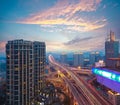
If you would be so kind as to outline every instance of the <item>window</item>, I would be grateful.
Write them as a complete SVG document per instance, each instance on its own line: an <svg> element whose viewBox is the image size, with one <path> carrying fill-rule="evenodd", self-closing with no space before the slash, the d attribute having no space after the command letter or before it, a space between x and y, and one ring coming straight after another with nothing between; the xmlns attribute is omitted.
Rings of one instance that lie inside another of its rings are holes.
<svg viewBox="0 0 120 105"><path fill-rule="evenodd" d="M18 91L14 91L14 95L18 95Z"/></svg>
<svg viewBox="0 0 120 105"><path fill-rule="evenodd" d="M18 76L14 76L14 79L18 79Z"/></svg>
<svg viewBox="0 0 120 105"><path fill-rule="evenodd" d="M14 81L14 84L17 85L18 85L18 81Z"/></svg>
<svg viewBox="0 0 120 105"><path fill-rule="evenodd" d="M18 86L14 86L14 90L18 90Z"/></svg>

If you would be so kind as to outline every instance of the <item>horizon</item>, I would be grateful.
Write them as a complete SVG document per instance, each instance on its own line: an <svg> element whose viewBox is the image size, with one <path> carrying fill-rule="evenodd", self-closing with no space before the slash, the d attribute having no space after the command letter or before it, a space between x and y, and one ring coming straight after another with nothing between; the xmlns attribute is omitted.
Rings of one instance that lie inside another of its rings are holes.
<svg viewBox="0 0 120 105"><path fill-rule="evenodd" d="M80 51L76 52L71 52L73 51L69 52L67 52L63 51L65 52L61 51L62 52L56 51L52 51L54 52L46 52L46 56L50 55L51 53L55 58L55 56L59 56L63 54L61 53L65 53L68 57L69 56L68 58L72 56L72 58L75 53L80 53ZM82 52L85 58L86 58L87 55L87 59L89 55L93 52L100 52L98 53L102 56L105 56L105 52L101 51L84 51ZM6 58L6 54L4 53L0 55L0 60L2 58Z"/></svg>

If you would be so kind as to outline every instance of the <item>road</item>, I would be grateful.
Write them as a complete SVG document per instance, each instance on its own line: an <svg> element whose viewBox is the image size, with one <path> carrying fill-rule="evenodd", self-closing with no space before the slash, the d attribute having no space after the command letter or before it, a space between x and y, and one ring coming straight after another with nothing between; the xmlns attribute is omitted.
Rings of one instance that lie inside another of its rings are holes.
<svg viewBox="0 0 120 105"><path fill-rule="evenodd" d="M79 105L111 105L99 95L95 92L94 91L94 90L90 88L88 84L87 84L82 80L79 78L79 75L77 75L72 71L70 70L65 66L55 61L52 55L49 55L49 60L52 65L60 68L61 72L63 73L65 72L70 75L71 79L69 79L65 74L64 79L65 83L66 82L70 89L73 95L77 101ZM73 84L71 81L71 80L75 81Z"/></svg>
<svg viewBox="0 0 120 105"><path fill-rule="evenodd" d="M62 73L60 73L60 74L62 78L65 82L69 88L71 93L72 93L78 103L78 105L89 105L89 103L86 99L86 96L85 98L83 94L82 96L82 94L77 87L73 79L71 78L72 79L69 78L68 80L67 76L66 76ZM81 99L81 97L82 97L82 98Z"/></svg>

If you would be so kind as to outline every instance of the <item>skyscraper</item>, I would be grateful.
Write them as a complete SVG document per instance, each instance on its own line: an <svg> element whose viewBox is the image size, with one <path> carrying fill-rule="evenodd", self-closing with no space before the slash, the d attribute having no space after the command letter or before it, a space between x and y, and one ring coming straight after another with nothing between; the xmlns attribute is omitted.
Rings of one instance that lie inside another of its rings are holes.
<svg viewBox="0 0 120 105"><path fill-rule="evenodd" d="M60 55L60 59L61 63L62 63L66 64L67 62L67 54L63 53Z"/></svg>
<svg viewBox="0 0 120 105"><path fill-rule="evenodd" d="M46 56L45 43L41 42L33 42L34 52L34 68L35 74L34 72L35 76L34 75L35 79L34 82L35 86L34 84L35 88L35 96L38 95L39 91L44 85L44 79L45 81L44 77L44 73L46 60Z"/></svg>
<svg viewBox="0 0 120 105"><path fill-rule="evenodd" d="M100 54L100 52L95 52L95 62L100 62L98 61L103 59L102 58Z"/></svg>
<svg viewBox="0 0 120 105"><path fill-rule="evenodd" d="M100 54L99 52L91 52L90 55L90 59L89 57L90 61L90 64L92 65L96 64L94 63L97 62L101 59Z"/></svg>
<svg viewBox="0 0 120 105"><path fill-rule="evenodd" d="M84 60L83 53L75 53L73 56L73 60L74 66L79 66L83 67L84 63Z"/></svg>
<svg viewBox="0 0 120 105"><path fill-rule="evenodd" d="M77 53L76 52L73 56L73 62L74 66L79 66L79 54Z"/></svg>
<svg viewBox="0 0 120 105"><path fill-rule="evenodd" d="M89 57L90 61L90 63L92 66L95 62L95 52L91 52L90 55L90 59Z"/></svg>
<svg viewBox="0 0 120 105"><path fill-rule="evenodd" d="M115 36L114 32L110 31L110 34L108 39L106 40L105 45L105 60L106 66L111 67L115 67L115 65L116 65L114 61L108 59L111 58L115 58L119 57L119 41L117 41L115 40Z"/></svg>
<svg viewBox="0 0 120 105"><path fill-rule="evenodd" d="M84 58L83 53L79 53L79 66L83 67L84 65Z"/></svg>
<svg viewBox="0 0 120 105"><path fill-rule="evenodd" d="M39 90L41 86L40 82L41 84L43 80L42 78L41 78L44 73L45 59L45 43L43 42L44 43L37 42L25 41L21 39L22 40L18 40L8 41L8 43L6 45L6 50L7 68L7 78L6 76L7 82L7 105L30 105L30 102L33 97L34 99L35 94L36 94L35 92ZM39 88L36 88L35 85L37 84Z"/></svg>

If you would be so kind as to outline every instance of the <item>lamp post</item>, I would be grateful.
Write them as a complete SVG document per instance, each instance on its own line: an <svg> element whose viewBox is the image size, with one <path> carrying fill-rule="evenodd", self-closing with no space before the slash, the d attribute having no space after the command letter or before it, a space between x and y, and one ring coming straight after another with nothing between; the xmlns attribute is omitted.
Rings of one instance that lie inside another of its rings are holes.
<svg viewBox="0 0 120 105"><path fill-rule="evenodd" d="M60 72L58 69L57 73L58 71L58 77L59 79Z"/></svg>
<svg viewBox="0 0 120 105"><path fill-rule="evenodd" d="M81 68L81 66L78 66L79 71Z"/></svg>

